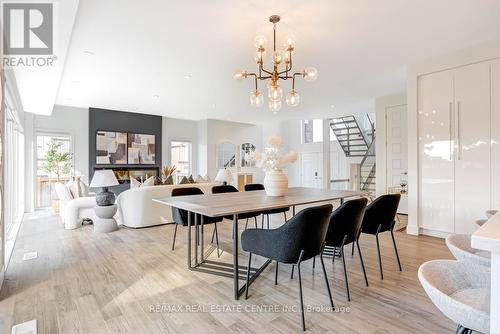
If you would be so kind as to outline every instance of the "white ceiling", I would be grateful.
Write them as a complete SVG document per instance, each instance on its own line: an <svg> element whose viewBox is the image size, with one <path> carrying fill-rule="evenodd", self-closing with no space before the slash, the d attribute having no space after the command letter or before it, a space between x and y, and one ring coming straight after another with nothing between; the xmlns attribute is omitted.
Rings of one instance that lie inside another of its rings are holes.
<svg viewBox="0 0 500 334"><path fill-rule="evenodd" d="M90 106L154 114L187 119L215 118L246 122L258 122L275 119L320 117L338 112L361 112L373 110L373 97L404 91L406 83L406 64L494 39L500 39L500 1L496 0L383 0L333 0L314 1L292 0L251 1L219 0L214 1L192 0L175 1L155 0L80 0L66 64L57 99L57 104L84 107ZM301 81L297 85L301 98L301 105L295 109L285 106L276 116L269 112L266 106L256 109L250 106L248 98L252 87L252 80L237 82L231 77L236 68L254 70L254 36L261 32L271 39L272 26L267 19L272 13L283 16L278 28L278 38L292 32L297 38L295 67L315 66L319 71L319 79L311 83Z"/></svg>

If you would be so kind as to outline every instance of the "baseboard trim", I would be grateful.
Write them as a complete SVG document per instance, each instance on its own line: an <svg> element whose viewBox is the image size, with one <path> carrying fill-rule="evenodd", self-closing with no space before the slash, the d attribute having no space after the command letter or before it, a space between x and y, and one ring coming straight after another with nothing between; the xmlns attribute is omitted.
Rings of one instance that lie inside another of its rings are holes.
<svg viewBox="0 0 500 334"><path fill-rule="evenodd" d="M441 231L431 230L423 228L420 228L419 233L425 235L440 238L445 238L452 233L445 232Z"/></svg>

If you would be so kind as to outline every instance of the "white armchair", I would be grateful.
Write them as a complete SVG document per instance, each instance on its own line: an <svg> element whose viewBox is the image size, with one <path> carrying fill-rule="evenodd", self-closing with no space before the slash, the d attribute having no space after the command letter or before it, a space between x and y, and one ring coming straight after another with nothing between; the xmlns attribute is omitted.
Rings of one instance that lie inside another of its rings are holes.
<svg viewBox="0 0 500 334"><path fill-rule="evenodd" d="M79 227L84 219L89 219L94 220L96 217L93 209L96 204L95 201L95 197L90 197L92 196L74 198L71 192L67 186L58 182L55 186L56 193L59 199L59 213L66 229L75 229Z"/></svg>

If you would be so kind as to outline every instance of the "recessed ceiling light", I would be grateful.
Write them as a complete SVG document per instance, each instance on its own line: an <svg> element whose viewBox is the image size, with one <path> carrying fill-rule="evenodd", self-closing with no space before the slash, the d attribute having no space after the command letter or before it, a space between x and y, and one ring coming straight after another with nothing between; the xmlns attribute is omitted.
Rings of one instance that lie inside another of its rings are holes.
<svg viewBox="0 0 500 334"><path fill-rule="evenodd" d="M87 50L86 49L83 53L88 56L94 56L95 54L94 52Z"/></svg>
<svg viewBox="0 0 500 334"><path fill-rule="evenodd" d="M191 80L192 76L191 74L187 74L183 76L185 77L184 78L189 80L190 78Z"/></svg>
<svg viewBox="0 0 500 334"><path fill-rule="evenodd" d="M154 98L158 99L159 97L160 96L156 94L152 96L154 97L152 98Z"/></svg>
<svg viewBox="0 0 500 334"><path fill-rule="evenodd" d="M334 109L336 107L333 105L331 105L331 108Z"/></svg>

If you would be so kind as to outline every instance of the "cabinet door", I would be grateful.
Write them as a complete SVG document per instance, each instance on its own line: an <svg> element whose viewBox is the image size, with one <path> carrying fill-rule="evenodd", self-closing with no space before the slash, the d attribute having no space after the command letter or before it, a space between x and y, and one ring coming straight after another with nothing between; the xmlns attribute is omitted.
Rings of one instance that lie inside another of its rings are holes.
<svg viewBox="0 0 500 334"><path fill-rule="evenodd" d="M484 217L485 211L490 208L491 193L490 176L490 142L491 138L490 129L490 64L486 62L462 67L456 70L454 75L455 97L455 136L456 142L455 165L455 233L471 233L474 229L473 221Z"/></svg>
<svg viewBox="0 0 500 334"><path fill-rule="evenodd" d="M491 179L492 190L491 209L500 209L500 59L491 63L491 132L492 130L491 137L491 173L492 181Z"/></svg>
<svg viewBox="0 0 500 334"><path fill-rule="evenodd" d="M454 232L454 175L452 119L453 93L453 71L444 71L419 77L418 84L418 106L419 158L419 191L419 227L436 231Z"/></svg>

